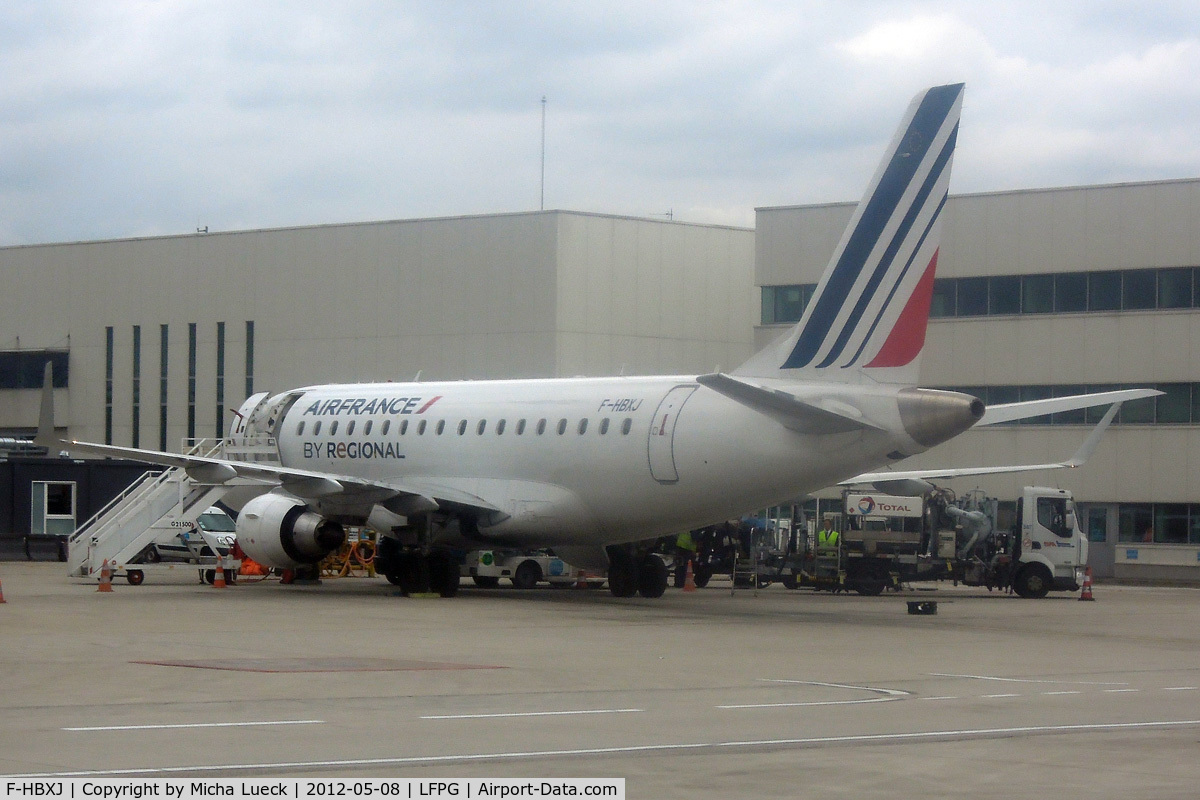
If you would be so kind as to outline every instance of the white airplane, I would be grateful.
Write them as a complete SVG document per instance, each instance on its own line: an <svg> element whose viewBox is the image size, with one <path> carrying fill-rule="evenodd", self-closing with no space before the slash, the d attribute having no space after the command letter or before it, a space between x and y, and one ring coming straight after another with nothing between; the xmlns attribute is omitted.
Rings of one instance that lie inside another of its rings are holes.
<svg viewBox="0 0 1200 800"><path fill-rule="evenodd" d="M638 555L629 543L692 529L842 482L904 480L1018 469L1023 467L870 473L933 447L977 425L1150 396L1151 390L1132 390L993 407L965 394L916 388L963 92L960 84L930 88L914 98L801 319L788 333L729 374L565 379L322 385L254 395L240 407L230 433L234 441L269 436L278 446L278 462L223 460L55 439L51 393L44 390L38 442L59 448L181 467L197 480L216 484L238 476L261 480L265 493L246 502L237 519L237 540L248 556L271 567L296 568L312 564L344 542L343 524L369 525L381 533L376 567L406 592L430 589L450 597L460 582L453 548L550 547L572 564L607 565L612 594L659 597L667 585L667 568L657 556ZM1096 444L1102 425L1072 460L1032 468L1076 466Z"/></svg>

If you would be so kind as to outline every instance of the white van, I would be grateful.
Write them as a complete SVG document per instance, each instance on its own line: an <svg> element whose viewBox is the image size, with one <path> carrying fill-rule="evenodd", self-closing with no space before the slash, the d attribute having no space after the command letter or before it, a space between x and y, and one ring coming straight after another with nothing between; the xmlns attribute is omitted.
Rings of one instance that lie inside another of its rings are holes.
<svg viewBox="0 0 1200 800"><path fill-rule="evenodd" d="M219 555L226 556L236 537L236 522L217 506L213 506L201 513L194 524L175 522L176 527L160 536L142 552L139 560L145 563L158 563L162 561L173 561L194 562L200 557L210 557L214 555L200 534L201 530L215 538L218 543Z"/></svg>

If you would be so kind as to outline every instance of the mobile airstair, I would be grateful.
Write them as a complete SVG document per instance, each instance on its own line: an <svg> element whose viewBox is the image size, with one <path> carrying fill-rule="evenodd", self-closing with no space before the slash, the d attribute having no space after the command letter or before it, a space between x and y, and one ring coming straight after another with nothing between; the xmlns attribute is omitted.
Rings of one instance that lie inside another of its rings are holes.
<svg viewBox="0 0 1200 800"><path fill-rule="evenodd" d="M231 567L228 562L221 562L218 548L227 549L214 535L196 524L197 518L235 487L263 485L264 492L271 487L256 480L236 478L217 484L193 480L184 469L172 467L160 472L151 471L144 474L75 531L68 541L68 575L74 577L98 576L105 562L115 572L136 570L138 583L146 569L157 565L141 563L141 556L153 542L165 536L177 536L187 543L192 554L191 562L202 568ZM279 461L275 441L264 437L261 441L199 440L186 449L186 454L234 460Z"/></svg>

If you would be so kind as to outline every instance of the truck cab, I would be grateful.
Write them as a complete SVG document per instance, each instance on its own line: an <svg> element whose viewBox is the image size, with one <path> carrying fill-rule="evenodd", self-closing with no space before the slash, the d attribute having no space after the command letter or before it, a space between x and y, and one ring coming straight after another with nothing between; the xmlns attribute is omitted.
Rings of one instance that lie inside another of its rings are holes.
<svg viewBox="0 0 1200 800"><path fill-rule="evenodd" d="M1088 555L1088 541L1078 525L1078 515L1071 493L1065 490L1043 487L1025 487L1019 505L1013 556L1016 562L1012 582L1013 590L1022 597L1040 597L1051 591L1077 591L1082 583Z"/></svg>

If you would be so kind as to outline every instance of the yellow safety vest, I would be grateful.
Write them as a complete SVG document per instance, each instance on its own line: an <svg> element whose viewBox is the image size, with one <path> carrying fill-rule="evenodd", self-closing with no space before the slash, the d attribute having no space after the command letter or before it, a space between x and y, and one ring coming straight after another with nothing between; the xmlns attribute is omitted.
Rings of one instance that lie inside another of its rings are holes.
<svg viewBox="0 0 1200 800"><path fill-rule="evenodd" d="M820 530L817 535L817 544L819 549L835 549L838 547L839 533L835 531Z"/></svg>

